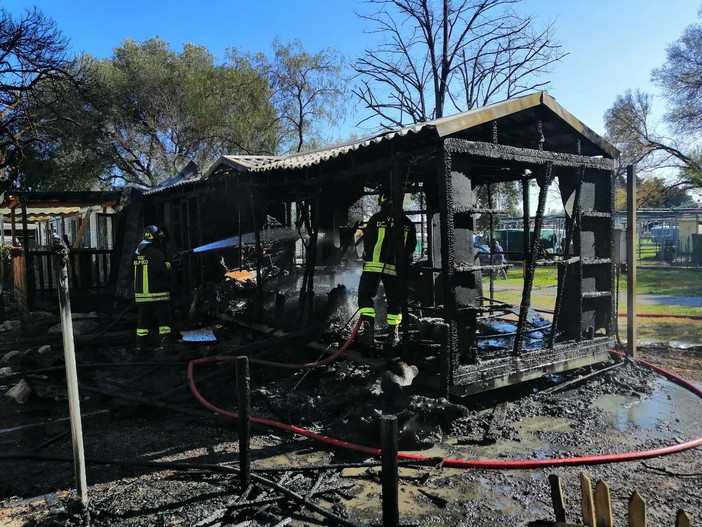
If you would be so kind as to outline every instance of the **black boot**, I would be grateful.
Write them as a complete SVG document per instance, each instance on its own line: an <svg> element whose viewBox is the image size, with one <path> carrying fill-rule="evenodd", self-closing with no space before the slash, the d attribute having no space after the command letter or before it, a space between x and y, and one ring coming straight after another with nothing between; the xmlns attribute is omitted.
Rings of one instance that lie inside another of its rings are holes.
<svg viewBox="0 0 702 527"><path fill-rule="evenodd" d="M155 357L159 360L170 360L173 349L172 342L170 334L164 334L159 337L159 344L155 351Z"/></svg>
<svg viewBox="0 0 702 527"><path fill-rule="evenodd" d="M133 360L138 361L143 361L149 359L150 352L150 348L148 342L148 336L138 336L136 340L136 345L134 351L134 355Z"/></svg>
<svg viewBox="0 0 702 527"><path fill-rule="evenodd" d="M388 334L385 341L383 348L383 354L386 359L399 358L399 346L400 342L399 329L399 325L388 326Z"/></svg>
<svg viewBox="0 0 702 527"><path fill-rule="evenodd" d="M375 321L373 317L364 316L361 317L361 324L356 338L356 342L361 345L369 347L373 346L375 341L374 338L374 323Z"/></svg>

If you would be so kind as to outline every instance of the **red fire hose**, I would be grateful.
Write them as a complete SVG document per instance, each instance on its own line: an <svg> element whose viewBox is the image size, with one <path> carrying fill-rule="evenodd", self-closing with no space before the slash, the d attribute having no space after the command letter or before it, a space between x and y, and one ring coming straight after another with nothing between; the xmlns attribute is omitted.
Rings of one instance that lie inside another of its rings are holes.
<svg viewBox="0 0 702 527"><path fill-rule="evenodd" d="M613 454L549 459L503 460L468 460L452 458L444 458L440 464L446 467L508 470L513 469L531 469L564 466L573 466L590 465L639 460L662 456L702 446L702 436L693 440L661 448ZM283 430L319 441L325 444L375 456L381 456L381 449L357 444L315 433L303 428L268 419L252 417L250 422ZM235 357L226 356L222 357L209 357L190 361L187 370L188 382L192 393L201 404L215 413L234 419L239 419L239 414L219 408L205 399L196 387L193 375L196 364L237 360ZM252 363L289 368L315 368L329 363L339 357L350 345L356 337L360 324L360 317L349 339L332 355L321 361L299 365L284 364L251 359ZM645 361L637 359L637 362L657 372L701 398L702 390L678 376ZM404 452L399 452L398 459L427 462L437 458ZM623 355L619 352L611 351L612 354Z"/></svg>

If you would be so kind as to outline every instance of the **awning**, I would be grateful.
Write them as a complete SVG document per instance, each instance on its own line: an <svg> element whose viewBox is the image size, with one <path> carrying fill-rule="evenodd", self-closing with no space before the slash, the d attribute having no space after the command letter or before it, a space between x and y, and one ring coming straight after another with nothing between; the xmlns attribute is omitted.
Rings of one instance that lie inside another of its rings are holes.
<svg viewBox="0 0 702 527"><path fill-rule="evenodd" d="M45 221L54 218L61 218L72 217L81 213L80 207L27 207L27 222L34 222ZM0 206L0 214L4 215L6 219L10 217L12 211ZM17 210L15 211L16 217L19 220L21 212Z"/></svg>

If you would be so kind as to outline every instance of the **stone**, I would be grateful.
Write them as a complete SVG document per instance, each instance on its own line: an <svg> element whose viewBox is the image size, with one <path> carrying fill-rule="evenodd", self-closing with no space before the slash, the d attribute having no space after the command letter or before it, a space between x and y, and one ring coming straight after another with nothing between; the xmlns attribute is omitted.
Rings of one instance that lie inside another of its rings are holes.
<svg viewBox="0 0 702 527"><path fill-rule="evenodd" d="M18 362L27 354L26 350L15 350L5 353L0 360L0 362L5 363L9 363Z"/></svg>
<svg viewBox="0 0 702 527"><path fill-rule="evenodd" d="M58 316L52 313L44 311L33 311L28 314L28 318L29 322L36 324L37 323L54 323L58 322L59 318Z"/></svg>
<svg viewBox="0 0 702 527"><path fill-rule="evenodd" d="M32 390L29 384L26 380L27 379L23 379L14 386L6 392L5 396L11 399L20 404L23 404L27 402L31 396Z"/></svg>
<svg viewBox="0 0 702 527"><path fill-rule="evenodd" d="M22 325L20 320L7 320L1 324L0 325L0 332L5 332L12 331L20 329Z"/></svg>
<svg viewBox="0 0 702 527"><path fill-rule="evenodd" d="M80 335L89 334L99 329L100 325L95 321L91 319L87 319L83 320L73 320L73 331L74 335ZM47 334L52 335L58 335L62 334L62 327L61 323L51 327L47 332Z"/></svg>
<svg viewBox="0 0 702 527"><path fill-rule="evenodd" d="M98 313L93 311L94 312L84 313L80 313L76 312L72 313L72 318L74 321L83 320L95 319L99 317Z"/></svg>
<svg viewBox="0 0 702 527"><path fill-rule="evenodd" d="M52 349L50 345L42 345L38 350L38 354L42 355L43 354L49 353L53 350Z"/></svg>

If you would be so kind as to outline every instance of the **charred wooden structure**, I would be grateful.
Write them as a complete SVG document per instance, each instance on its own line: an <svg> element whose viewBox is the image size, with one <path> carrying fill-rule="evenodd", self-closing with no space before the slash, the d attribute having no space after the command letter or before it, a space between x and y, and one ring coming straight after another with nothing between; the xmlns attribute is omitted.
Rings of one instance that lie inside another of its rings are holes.
<svg viewBox="0 0 702 527"><path fill-rule="evenodd" d="M524 381L551 372L564 371L605 360L614 342L613 167L618 151L559 105L550 95L542 92L327 149L287 156L224 156L205 173L189 173L145 194L145 222L164 222L175 237L177 248L189 248L232 237L239 240L220 251L193 255L193 264L183 272L183 284L191 290L222 274L220 262L242 267L250 247L256 286L251 294L259 308L253 316L274 325L307 325L328 316L329 305L322 314L320 298L331 301L343 274L352 277L346 288L353 289L360 275L354 212L365 196L390 188L398 219L404 196L406 213L416 222L422 244L412 265L400 271L406 282L407 302L402 324L404 354L419 366L423 379L441 395L466 395ZM483 291L484 277L504 264L481 262L473 242L478 216L488 217L491 231L502 211L489 200L477 201L477 190L509 181L523 185L525 225L529 226L529 183L535 181L539 189L533 231L524 230L525 253L514 257L524 263L524 281L519 304L499 302ZM553 258L545 259L539 245L548 189L557 185L566 214L564 242ZM536 316L530 306L534 276L538 266L553 266L558 268L551 323ZM489 320L510 316L509 330L491 335ZM348 290L352 304L356 293Z"/></svg>

